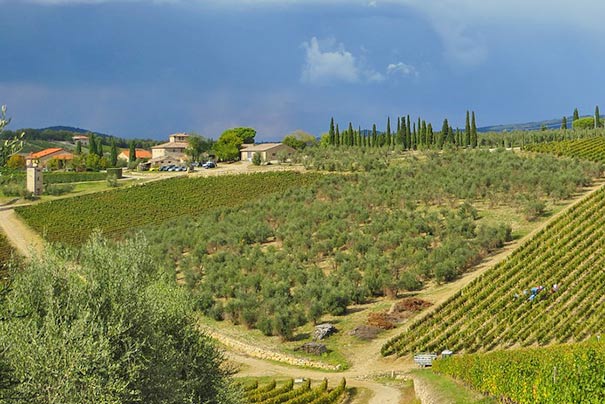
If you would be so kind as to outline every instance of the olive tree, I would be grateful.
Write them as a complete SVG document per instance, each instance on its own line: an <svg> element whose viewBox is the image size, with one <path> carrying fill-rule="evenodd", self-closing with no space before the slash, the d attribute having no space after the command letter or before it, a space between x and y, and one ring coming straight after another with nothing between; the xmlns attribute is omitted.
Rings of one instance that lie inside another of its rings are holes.
<svg viewBox="0 0 605 404"><path fill-rule="evenodd" d="M7 163L9 159L13 154L18 153L22 149L23 145L23 138L25 134L24 132L10 139L5 140L0 146L0 167L4 167ZM10 123L11 119L6 116L7 106L3 104L0 108L0 134L6 126Z"/></svg>
<svg viewBox="0 0 605 404"><path fill-rule="evenodd" d="M0 400L8 398L17 403L82 403L86 402L139 403L231 403L239 401L229 385L228 371L222 366L223 356L209 339L196 328L191 304L184 291L176 286L173 279L157 267L151 258L145 241L138 237L118 244L112 244L94 234L90 241L78 251L50 248L41 256L33 259L24 269L11 274L12 282L0 307L0 353L4 354L5 367L16 384L8 385L0 384Z"/></svg>

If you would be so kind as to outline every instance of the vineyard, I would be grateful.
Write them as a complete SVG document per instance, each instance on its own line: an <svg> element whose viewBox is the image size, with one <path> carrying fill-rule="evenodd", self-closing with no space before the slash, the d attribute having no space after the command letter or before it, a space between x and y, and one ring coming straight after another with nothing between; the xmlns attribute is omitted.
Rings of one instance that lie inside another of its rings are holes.
<svg viewBox="0 0 605 404"><path fill-rule="evenodd" d="M578 158L596 162L605 163L605 136L599 136L597 137L593 137L574 140L568 140L556 142L528 145L524 148L531 151L554 154L558 156L564 156Z"/></svg>
<svg viewBox="0 0 605 404"><path fill-rule="evenodd" d="M412 324L406 332L388 342L382 349L383 355L397 354L402 355L419 351L439 351L446 348L458 352L490 351L499 348L506 348L585 340L592 335L602 332L605 325L605 270L605 189L601 188L566 211L520 247L510 256L457 293L434 312ZM533 293L540 286L544 286L543 290Z"/></svg>
<svg viewBox="0 0 605 404"><path fill-rule="evenodd" d="M244 393L246 402L252 404L334 404L342 402L347 393L345 378L343 378L336 388L329 389L327 379L324 379L321 383L314 387L311 386L311 381L307 379L303 382L301 386L294 388L294 380L291 379L279 385L274 380L262 386L256 381L250 384L241 386Z"/></svg>
<svg viewBox="0 0 605 404"><path fill-rule="evenodd" d="M17 208L16 212L34 229L44 236L48 241L72 244L80 244L85 241L94 229L100 229L103 233L112 237L118 237L130 229L149 224L158 224L179 216L197 214L217 207L234 206L258 197L275 192L282 192L290 188L304 187L316 181L320 176L313 174L302 174L291 172L279 172L232 176L181 178L163 180L116 190L57 200L26 207Z"/></svg>
<svg viewBox="0 0 605 404"><path fill-rule="evenodd" d="M484 354L467 354L438 360L433 363L433 370L453 377L462 381L482 393L497 397L503 402L513 402L521 404L540 403L546 404L571 403L605 403L605 379L602 372L605 367L605 342L594 342L562 345L543 348L535 348L493 352Z"/></svg>

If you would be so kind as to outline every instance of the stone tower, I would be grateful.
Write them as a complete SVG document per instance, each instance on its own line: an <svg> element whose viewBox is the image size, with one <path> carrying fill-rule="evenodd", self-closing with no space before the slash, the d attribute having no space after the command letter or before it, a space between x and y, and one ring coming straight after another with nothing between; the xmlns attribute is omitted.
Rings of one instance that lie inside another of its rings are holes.
<svg viewBox="0 0 605 404"><path fill-rule="evenodd" d="M27 191L32 193L37 196L41 195L43 191L43 179L42 170L39 166L39 160L35 159L26 159L27 185Z"/></svg>

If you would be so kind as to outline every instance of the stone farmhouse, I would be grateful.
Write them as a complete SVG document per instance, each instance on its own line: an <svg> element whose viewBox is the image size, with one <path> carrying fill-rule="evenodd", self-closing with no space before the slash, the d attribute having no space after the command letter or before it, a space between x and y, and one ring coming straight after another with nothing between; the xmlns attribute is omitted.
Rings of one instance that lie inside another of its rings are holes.
<svg viewBox="0 0 605 404"><path fill-rule="evenodd" d="M150 162L153 165L178 164L185 162L187 158L185 151L188 146L188 139L189 135L182 133L169 135L169 142L152 147L152 156Z"/></svg>
<svg viewBox="0 0 605 404"><path fill-rule="evenodd" d="M26 160L38 160L38 167L46 167L49 161L54 159L58 161L59 168L64 168L69 160L73 160L74 156L73 153L67 151L61 148L49 148L41 151L29 154L26 158Z"/></svg>
<svg viewBox="0 0 605 404"><path fill-rule="evenodd" d="M282 156L289 157L295 153L295 149L282 143L264 143L255 145L251 144L244 144L240 150L240 156L242 161L252 161L254 154L258 153L263 161L270 162L278 161Z"/></svg>

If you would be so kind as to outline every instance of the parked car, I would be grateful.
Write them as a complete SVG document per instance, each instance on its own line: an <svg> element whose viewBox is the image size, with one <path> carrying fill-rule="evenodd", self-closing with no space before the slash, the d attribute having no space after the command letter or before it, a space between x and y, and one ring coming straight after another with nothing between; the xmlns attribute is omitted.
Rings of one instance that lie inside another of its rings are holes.
<svg viewBox="0 0 605 404"><path fill-rule="evenodd" d="M210 160L202 165L202 167L208 169L212 168L216 168L216 164Z"/></svg>

